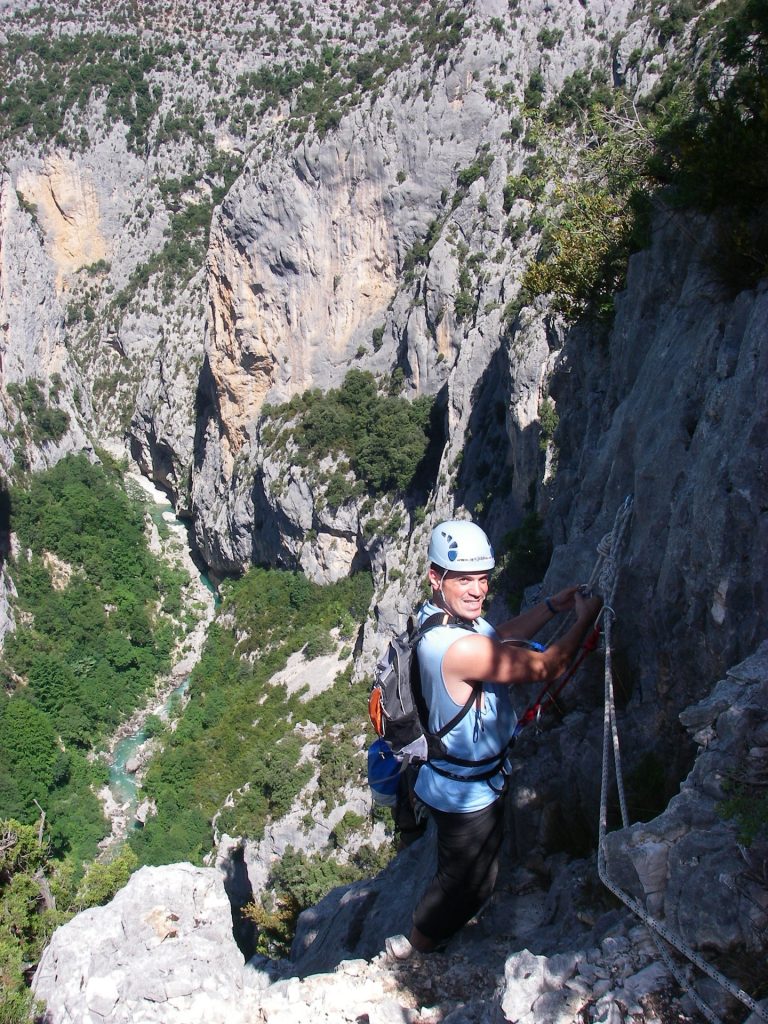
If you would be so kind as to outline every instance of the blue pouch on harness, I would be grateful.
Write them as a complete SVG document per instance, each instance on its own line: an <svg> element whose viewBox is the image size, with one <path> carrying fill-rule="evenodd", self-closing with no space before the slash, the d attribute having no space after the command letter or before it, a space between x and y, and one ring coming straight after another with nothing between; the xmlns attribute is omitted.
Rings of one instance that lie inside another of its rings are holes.
<svg viewBox="0 0 768 1024"><path fill-rule="evenodd" d="M395 756L385 740L378 738L370 745L368 752L368 780L374 802L384 806L395 806L399 784L401 763Z"/></svg>

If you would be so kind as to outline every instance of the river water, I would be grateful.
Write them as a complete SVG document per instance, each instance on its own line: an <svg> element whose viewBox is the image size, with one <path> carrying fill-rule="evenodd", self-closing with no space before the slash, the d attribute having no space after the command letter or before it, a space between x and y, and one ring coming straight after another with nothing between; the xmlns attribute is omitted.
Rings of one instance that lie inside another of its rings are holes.
<svg viewBox="0 0 768 1024"><path fill-rule="evenodd" d="M141 747L148 738L145 726L141 725L137 730L119 741L113 750L109 773L109 787L115 802L121 806L129 817L133 819L138 803L139 789L134 772L129 772L126 767L137 755ZM170 717L172 708L187 691L189 686L189 677L186 677L171 693L163 704L152 712L162 719Z"/></svg>
<svg viewBox="0 0 768 1024"><path fill-rule="evenodd" d="M150 546L154 553L184 568L191 580L182 602L195 609L196 623L184 640L183 648L177 653L172 673L158 685L159 695L143 709L133 716L129 725L122 728L110 748L108 786L102 793L105 811L112 824L112 835L101 845L108 848L123 840L128 829L137 826L135 814L142 797L141 787L135 771L127 771L127 765L140 759L143 766L150 753L142 747L147 742L146 719L153 714L165 722L175 716L175 705L181 704L189 686L189 674L199 658L218 598L215 587L204 573L200 572L191 558L187 524L177 518L165 493L134 471L127 474L128 481L140 488L147 500L147 511L156 527Z"/></svg>

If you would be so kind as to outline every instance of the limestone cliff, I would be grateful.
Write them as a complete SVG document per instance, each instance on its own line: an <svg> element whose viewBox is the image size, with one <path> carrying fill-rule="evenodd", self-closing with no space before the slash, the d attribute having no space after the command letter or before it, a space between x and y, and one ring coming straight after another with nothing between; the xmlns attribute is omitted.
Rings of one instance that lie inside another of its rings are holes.
<svg viewBox="0 0 768 1024"><path fill-rule="evenodd" d="M15 624L8 599L15 592L4 562L9 552L9 530L7 492L9 477L17 470L41 471L69 452L93 449L87 431L90 402L88 389L66 345L63 311L56 297L52 269L44 253L40 229L29 210L22 207L9 175L0 172L0 494L3 498L3 512L0 527L0 640Z"/></svg>
<svg viewBox="0 0 768 1024"><path fill-rule="evenodd" d="M97 189L94 180L80 164L56 154L37 174L30 168L22 170L17 177L16 188L27 203L35 207L37 217L50 243L49 255L57 270L56 287L59 292L63 289L66 278L81 269L106 258L107 248L101 225L102 217Z"/></svg>
<svg viewBox="0 0 768 1024"><path fill-rule="evenodd" d="M336 522L317 515L317 503L306 493L297 509L295 491L287 502L269 495L269 479L290 473L289 465L274 465L258 440L258 414L264 402L281 402L306 389L336 387L353 365L388 377L398 367L405 373L406 393L437 395L446 417L445 468L454 464L464 445L472 397L500 347L503 305L515 296L532 240L508 244L503 192L508 175L521 171L527 152L512 130L527 75L539 63L538 16L546 15L548 30L564 42L545 57L545 90L553 96L573 70L607 66L607 51L601 52L594 27L576 2L545 10L532 3L513 16L499 3L476 3L467 9L466 35L425 89L411 65L393 73L371 102L343 118L333 134L307 133L298 147L267 161L254 154L214 221L209 259L210 311L192 493L197 541L209 563L228 572L252 560L283 561L328 580L323 553L332 538L344 540L347 567L372 558L358 510L351 507ZM472 317L459 317L454 306L469 253L475 253ZM627 25L630 5L601 5L594 15L602 33L617 33ZM534 402L522 415L535 417L546 369L535 365L527 389ZM450 508L452 480L446 472L433 497L436 508ZM535 479L536 467L528 465L515 486L521 496ZM510 101L501 103L489 88L490 80ZM305 537L310 526L317 536L307 552ZM230 539L215 525L227 522ZM507 523L520 512L510 508Z"/></svg>
<svg viewBox="0 0 768 1024"><path fill-rule="evenodd" d="M630 261L627 291L618 298L616 323L604 348L581 330L570 333L554 370L551 392L561 414L558 475L551 488L551 514L556 547L554 565L583 566L586 556L575 538L595 538L625 493L635 494L635 510L617 612L626 623L621 642L632 669L632 704L680 707L698 696L701 673L720 673L752 651L765 636L758 611L766 597L754 553L765 550L768 535L761 509L766 508L765 446L761 438L768 410L760 381L768 356L765 345L768 298L764 285L731 298L713 268L714 240L705 222L670 216L658 222L650 247Z"/></svg>
<svg viewBox="0 0 768 1024"><path fill-rule="evenodd" d="M19 199L8 176L0 176L0 384L0 466L9 474L17 459L29 469L39 470L53 464L67 452L90 448L90 443L84 431L90 406L88 391L67 347L62 308L55 296L52 269L45 255L39 229L30 213L19 205Z"/></svg>

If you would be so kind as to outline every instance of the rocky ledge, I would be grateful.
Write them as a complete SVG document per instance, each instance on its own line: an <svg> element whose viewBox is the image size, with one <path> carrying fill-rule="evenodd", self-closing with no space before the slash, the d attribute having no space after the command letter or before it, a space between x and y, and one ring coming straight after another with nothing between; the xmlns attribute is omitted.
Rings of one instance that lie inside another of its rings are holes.
<svg viewBox="0 0 768 1024"><path fill-rule="evenodd" d="M276 963L257 956L246 962L233 937L231 909L225 891L226 862L220 871L183 864L139 870L109 905L83 912L55 933L33 980L36 996L47 1003L46 1024L155 1022L165 1024L295 1024L324 1022L496 1024L506 1020L526 1024L604 1024L699 1020L692 999L680 991L658 956L645 928L627 909L608 903L596 881L593 857L577 862L556 854L540 864L507 864L490 905L439 954L398 963L382 952L386 935L407 929L414 898L432 871L433 838L431 834L399 855L379 877L335 890L301 917L290 961ZM698 760L678 795L660 817L610 834L607 845L609 876L713 964L727 965L734 983L753 990L765 957L768 910L765 842L741 843L736 824L722 818L723 780L737 772L746 781L763 771L768 741L768 641L680 718L700 745ZM695 987L720 1016L756 1023L768 1019L768 999L752 1015L711 981L700 976Z"/></svg>

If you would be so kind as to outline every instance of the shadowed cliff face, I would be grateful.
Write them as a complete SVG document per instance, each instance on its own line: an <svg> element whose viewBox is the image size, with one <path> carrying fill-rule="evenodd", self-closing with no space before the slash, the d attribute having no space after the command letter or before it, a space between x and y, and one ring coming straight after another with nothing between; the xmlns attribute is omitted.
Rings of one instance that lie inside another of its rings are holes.
<svg viewBox="0 0 768 1024"><path fill-rule="evenodd" d="M766 634L761 620L767 597L757 555L768 541L762 509L766 508L765 445L761 438L768 409L760 382L768 359L765 342L768 307L765 290L745 291L733 301L725 297L710 256L714 248L706 223L673 217L658 224L650 248L631 260L628 287L619 300L615 324L604 346L580 331L569 336L554 370L552 392L562 416L556 438L560 451L558 475L552 487L556 548L555 564L579 564L581 539L598 539L625 494L634 493L635 505L617 600L622 649L633 669L628 684L634 704L656 709L668 704L677 709L697 696L702 678L717 675L752 651Z"/></svg>

